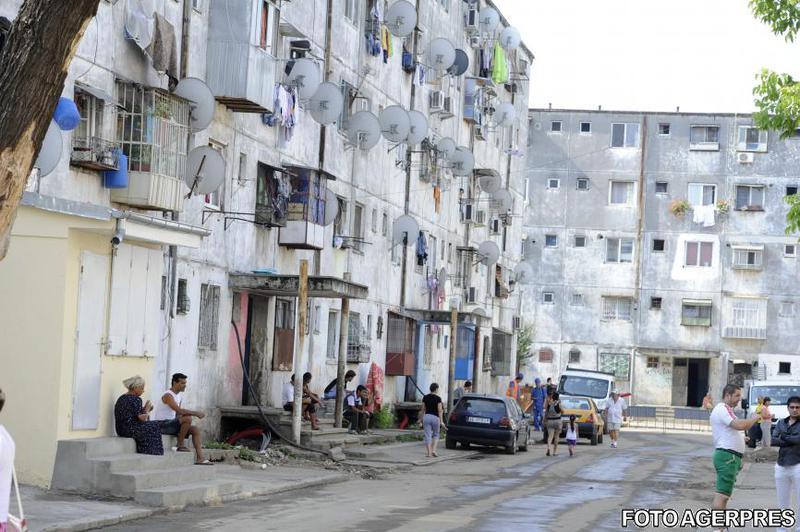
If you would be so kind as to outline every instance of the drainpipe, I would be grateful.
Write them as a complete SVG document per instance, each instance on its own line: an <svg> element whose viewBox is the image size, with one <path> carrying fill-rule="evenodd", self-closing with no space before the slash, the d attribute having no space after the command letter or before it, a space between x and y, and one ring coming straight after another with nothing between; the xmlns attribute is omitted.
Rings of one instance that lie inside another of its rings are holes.
<svg viewBox="0 0 800 532"><path fill-rule="evenodd" d="M326 27L323 70L323 82L328 81L330 74L330 68L332 41L333 0L327 0L326 23ZM324 171L326 142L326 133L327 129L325 125L320 125L319 138L318 165L320 174ZM315 250L313 264L314 274L318 276L321 275L321 268L322 254L321 250ZM340 381L344 376L339 376Z"/></svg>
<svg viewBox="0 0 800 532"><path fill-rule="evenodd" d="M641 147L638 200L639 208L639 213L637 221L637 236L636 241L638 245L639 249L635 263L635 285L634 300L638 308L637 317L637 323L635 329L634 348L631 352L630 374L630 393L634 394L634 380L635 358L638 353L637 345L639 345L642 310L643 304L640 300L641 289L642 285L642 259L644 255L644 247L643 236L645 209L645 193L644 195L645 183L646 145L647 137L647 115L643 115L643 119L641 135Z"/></svg>

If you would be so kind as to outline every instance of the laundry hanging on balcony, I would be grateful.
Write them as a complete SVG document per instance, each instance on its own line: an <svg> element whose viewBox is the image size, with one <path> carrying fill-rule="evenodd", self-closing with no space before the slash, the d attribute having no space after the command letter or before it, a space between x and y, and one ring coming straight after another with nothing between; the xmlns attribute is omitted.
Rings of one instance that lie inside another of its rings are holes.
<svg viewBox="0 0 800 532"><path fill-rule="evenodd" d="M492 68L492 80L496 83L500 84L508 81L509 74L506 53L498 41L494 45Z"/></svg>
<svg viewBox="0 0 800 532"><path fill-rule="evenodd" d="M271 126L276 124L281 126L282 133L287 141L291 140L293 134L293 130L299 120L298 111L298 95L296 87L288 87L276 83L273 95L274 109L273 113L264 115L262 119L265 124Z"/></svg>
<svg viewBox="0 0 800 532"><path fill-rule="evenodd" d="M424 69L422 65L417 64L414 72L413 83L417 86L422 87L425 83L425 73Z"/></svg>
<svg viewBox="0 0 800 532"><path fill-rule="evenodd" d="M427 248L427 242L424 234L420 231L417 241L416 245L417 265L422 267L426 262L428 257Z"/></svg>
<svg viewBox="0 0 800 532"><path fill-rule="evenodd" d="M388 59L393 55L393 49L392 36L387 26L382 25L380 30L381 38L381 47L383 55L383 61L385 64L388 63Z"/></svg>
<svg viewBox="0 0 800 532"><path fill-rule="evenodd" d="M154 69L160 73L166 73L176 84L179 76L177 45L174 26L165 18L159 14L155 12L155 22L153 34L150 44L144 51L151 58Z"/></svg>
<svg viewBox="0 0 800 532"><path fill-rule="evenodd" d="M491 76L492 68L492 61L493 55L492 50L485 46L480 49L479 74L479 77L484 78L488 78Z"/></svg>
<svg viewBox="0 0 800 532"><path fill-rule="evenodd" d="M126 38L133 41L143 52L149 47L152 41L154 31L155 21L153 14L154 8L152 0L127 0L126 4L124 30Z"/></svg>

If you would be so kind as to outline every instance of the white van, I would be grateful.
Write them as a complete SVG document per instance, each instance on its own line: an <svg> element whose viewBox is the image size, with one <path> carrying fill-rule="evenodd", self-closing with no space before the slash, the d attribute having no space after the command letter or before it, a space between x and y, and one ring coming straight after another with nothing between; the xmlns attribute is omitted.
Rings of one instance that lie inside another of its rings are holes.
<svg viewBox="0 0 800 532"><path fill-rule="evenodd" d="M558 386L558 391L559 395L572 396L588 397L592 398L601 412L605 410L607 401L611 393L615 388L615 376L613 373L568 367L561 375Z"/></svg>
<svg viewBox="0 0 800 532"><path fill-rule="evenodd" d="M783 418L788 417L788 410L787 401L790 396L800 396L800 382L795 380L760 380L758 381L746 381L743 393L742 407L747 417L754 414L757 405L758 397L769 397L771 401L769 409L773 416L774 423Z"/></svg>

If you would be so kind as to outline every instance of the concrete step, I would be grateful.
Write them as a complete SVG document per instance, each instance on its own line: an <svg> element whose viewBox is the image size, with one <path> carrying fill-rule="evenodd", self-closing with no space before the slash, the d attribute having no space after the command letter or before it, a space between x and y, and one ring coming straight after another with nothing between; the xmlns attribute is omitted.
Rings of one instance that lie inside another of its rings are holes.
<svg viewBox="0 0 800 532"><path fill-rule="evenodd" d="M135 495L135 501L143 505L175 508L182 508L189 505L197 505L210 503L223 500L227 496L241 492L241 486L238 482L223 480L211 480L213 481L192 482L176 486L146 489L137 491ZM199 468L204 466L196 466Z"/></svg>
<svg viewBox="0 0 800 532"><path fill-rule="evenodd" d="M124 473L134 471L149 471L167 469L184 466L191 466L194 461L194 453L180 453L171 451L167 451L163 456L147 455L130 453L89 458L88 461L100 467L104 467L111 473Z"/></svg>
<svg viewBox="0 0 800 532"><path fill-rule="evenodd" d="M117 487L116 492L125 496L134 497L137 491L156 488L160 488L198 482L211 481L217 477L213 466L200 466L192 465L180 467L152 470L131 471L123 473L115 473L111 475L111 480Z"/></svg>

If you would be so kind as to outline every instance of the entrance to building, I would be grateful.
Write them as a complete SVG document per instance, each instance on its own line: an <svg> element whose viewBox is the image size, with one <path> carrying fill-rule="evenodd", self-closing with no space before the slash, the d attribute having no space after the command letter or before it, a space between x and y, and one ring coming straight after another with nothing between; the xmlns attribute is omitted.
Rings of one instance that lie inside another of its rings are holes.
<svg viewBox="0 0 800 532"><path fill-rule="evenodd" d="M268 340L268 313L269 299L252 295L249 299L247 327L244 358L245 362L245 369L256 394L261 401L266 395L267 377L266 373L269 359L267 350ZM246 383L243 379L242 405L253 405L254 403Z"/></svg>
<svg viewBox="0 0 800 532"><path fill-rule="evenodd" d="M679 358L675 358L673 365L672 392L672 406L686 406L697 407L702 406L703 398L708 390L709 378L709 359Z"/></svg>

